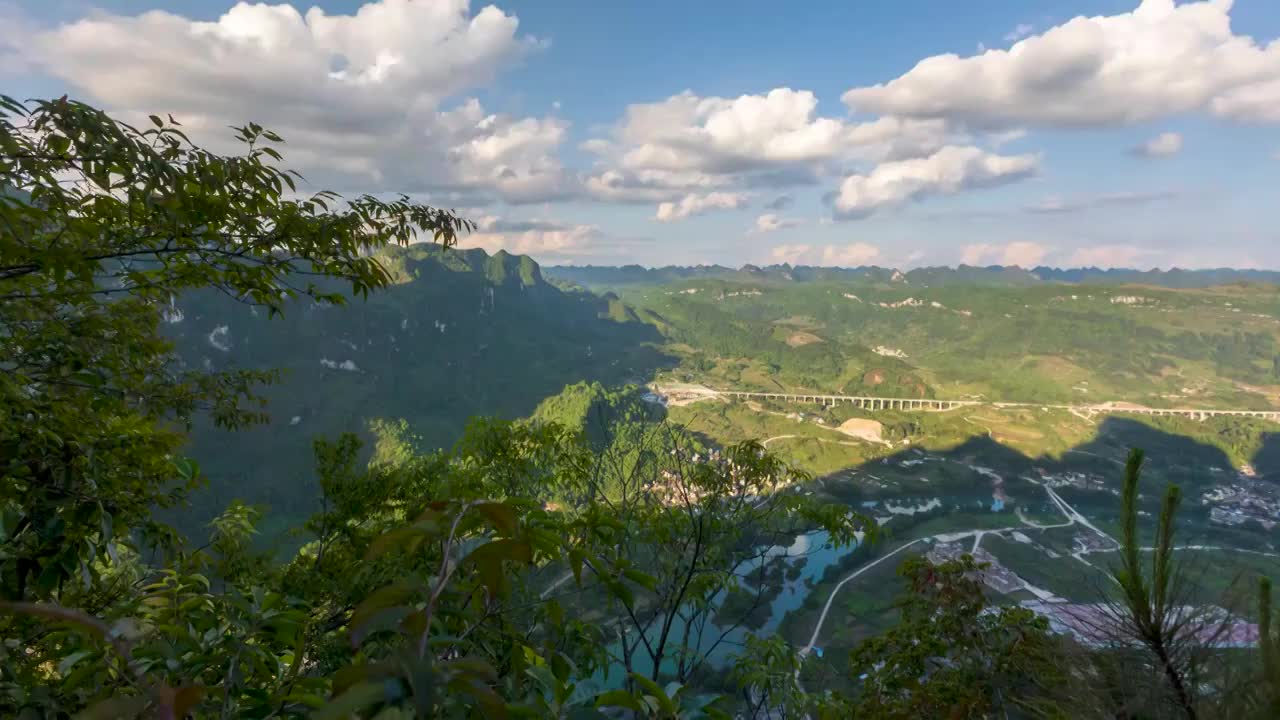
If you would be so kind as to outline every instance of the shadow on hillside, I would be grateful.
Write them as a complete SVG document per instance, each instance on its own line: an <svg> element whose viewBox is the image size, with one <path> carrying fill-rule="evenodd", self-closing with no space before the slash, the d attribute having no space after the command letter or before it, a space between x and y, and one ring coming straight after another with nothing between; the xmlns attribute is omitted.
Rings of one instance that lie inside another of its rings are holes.
<svg viewBox="0 0 1280 720"><path fill-rule="evenodd" d="M201 423L194 430L189 450L210 479L209 486L194 499L196 515L205 519L234 499L270 505L273 516L298 518L316 510L313 439L353 431L372 441L368 423L373 418L405 419L422 450L448 446L458 439L471 416L495 416L510 419L528 416L541 400L582 379L612 385L642 382L675 362L660 349L661 335L649 324L611 320L608 300L585 292L566 292L535 278L453 270L424 263L416 280L380 291L341 307L320 307L294 302L275 320L221 296L199 295L182 301L183 321L171 328L185 363L193 367L285 369L284 381L266 391L272 424L232 433Z"/></svg>
<svg viewBox="0 0 1280 720"><path fill-rule="evenodd" d="M1140 490L1142 510L1154 517L1167 485L1178 484L1183 494L1180 535L1185 543L1210 538L1228 538L1246 545L1274 545L1278 537L1255 523L1230 528L1211 523L1203 495L1215 485L1236 481L1240 476L1223 450L1193 438L1164 431L1132 419L1113 417L1103 420L1095 437L1058 456L1028 456L985 435L976 435L947 450L902 449L894 454L841 470L821 479L839 500L855 505L877 498L877 482L894 487L891 491L913 503L936 497L955 509L980 507L998 494L1007 495L1013 504L1052 515L1060 512L1048 503L1041 484L1052 483L1060 496L1103 526L1117 519L1124 462L1131 448L1142 448L1146 456ZM1269 434L1254 462L1275 472L1280 434ZM999 493L986 470L1001 477Z"/></svg>
<svg viewBox="0 0 1280 720"><path fill-rule="evenodd" d="M1066 521L1060 509L1043 499L1045 482L1094 525L1115 537L1124 460L1133 446L1147 452L1142 482L1141 532L1143 545L1151 545L1153 521L1167 483L1178 483L1184 492L1175 535L1178 545L1204 545L1276 552L1280 534L1253 523L1231 527L1210 522L1201 494L1215 483L1241 482L1225 451L1192 438L1167 432L1132 419L1112 416L1099 423L1097 435L1058 457L1029 456L984 436L974 436L943 452L909 448L824 477L824 491L883 520L892 514L887 497L898 507L927 507L917 515L896 518L887 525L895 535L884 548L895 548L909 539L993 528L1019 528L1019 534L985 535L980 547L995 556L1003 566L1037 589L1082 603L1104 598L1112 585L1105 575L1115 564L1115 554L1104 551L1109 543L1098 543L1087 565L1069 556L1096 536L1081 524L1037 530L1022 524L1019 512L1046 526ZM819 688L847 681L849 669L844 659L858 642L898 622L897 598L910 590L893 572L908 555L926 552L923 545L908 549L854 584L843 586L818 637L828 659L809 665L806 683ZM1256 573L1267 572L1269 558L1241 553L1182 551L1184 591L1226 607L1251 608ZM809 642L820 614L840 581L867 565L867 557L850 557L825 569L820 586L780 626L780 632L796 646ZM1268 434L1252 463L1273 473L1280 455L1280 434ZM995 491L990 475L999 474L1009 502L1000 510L982 508ZM1009 603L1033 599L1024 588L1007 595L991 588L991 595ZM952 539L967 551L972 536ZM929 507L921 501L938 497L941 507ZM887 492L884 485L897 485L895 492Z"/></svg>
<svg viewBox="0 0 1280 720"><path fill-rule="evenodd" d="M1262 447L1252 458L1251 463L1260 478L1271 481L1280 482L1280 433L1265 433L1262 438Z"/></svg>
<svg viewBox="0 0 1280 720"><path fill-rule="evenodd" d="M1218 471L1234 474L1229 457L1219 448L1186 436L1170 433L1129 418L1109 417L1101 422L1093 439L1067 450L1060 459L1045 455L1029 456L986 435L973 435L960 444L945 450L931 450L928 454L960 463L1004 468L1004 473L1013 475L1030 473L1041 470L1056 474L1077 471L1113 476L1118 487L1124 463L1131 448L1139 448L1145 451L1144 477L1153 482L1191 482L1196 485L1208 483ZM900 463L919 455L923 450L908 448L868 463ZM1280 435L1268 436L1273 444L1262 451L1276 454L1275 463L1280 461ZM855 471L860 468L850 468L840 473Z"/></svg>

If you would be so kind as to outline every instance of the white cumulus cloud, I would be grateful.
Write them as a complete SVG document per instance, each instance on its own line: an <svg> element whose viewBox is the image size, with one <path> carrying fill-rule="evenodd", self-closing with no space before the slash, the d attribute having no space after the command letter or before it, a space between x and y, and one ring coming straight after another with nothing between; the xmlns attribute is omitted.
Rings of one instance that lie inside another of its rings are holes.
<svg viewBox="0 0 1280 720"><path fill-rule="evenodd" d="M1243 122L1272 123L1280 122L1280 78L1265 82L1260 82L1244 85L1231 90L1214 99L1211 109L1218 115ZM1272 53L1276 53L1277 41L1273 41L1270 46Z"/></svg>
<svg viewBox="0 0 1280 720"><path fill-rule="evenodd" d="M482 216L477 221L477 231L460 239L460 246L482 248L491 253L501 250L516 254L527 254L542 257L549 256L558 257L590 254L592 247L601 237L601 231L593 225L563 223L555 221L534 220L530 221L514 221L501 219L495 216Z"/></svg>
<svg viewBox="0 0 1280 720"><path fill-rule="evenodd" d="M620 139L630 145L622 159L623 167L716 172L754 166L828 158L841 141L844 125L840 120L815 116L818 100L811 91L776 88L763 95L744 95L737 98L699 97L688 91L658 103L631 105L619 133Z"/></svg>
<svg viewBox="0 0 1280 720"><path fill-rule="evenodd" d="M599 157L598 166L585 181L586 192L599 199L628 202L674 201L687 193L714 189L775 188L811 184L836 173L836 163L855 160L870 161L916 157L936 151L953 135L944 121L884 117L857 123L817 115L818 99L811 91L777 87L765 93L728 98L700 96L688 91L657 102L632 104L606 138L593 138L581 144L580 148Z"/></svg>
<svg viewBox="0 0 1280 720"><path fill-rule="evenodd" d="M1262 44L1248 36L1234 34L1230 20L1231 0L1206 0L1178 4L1171 0L1144 0L1131 12L1109 16L1078 17L1020 41L1008 49L989 49L968 58L949 53L925 58L907 73L884 84L850 89L842 99L857 111L912 117L941 118L978 127L1033 125L1060 127L1096 127L1151 120L1180 113L1206 111L1241 120L1274 121L1280 118L1280 40Z"/></svg>
<svg viewBox="0 0 1280 720"><path fill-rule="evenodd" d="M1033 25L1026 23L1019 23L1014 29L1004 35L1003 38L1006 42L1015 42L1032 34L1035 29Z"/></svg>
<svg viewBox="0 0 1280 720"><path fill-rule="evenodd" d="M898 205L933 194L951 194L969 189L998 186L1031 176L1038 170L1039 157L1031 154L1007 156L990 153L971 146L947 146L927 157L880 164L867 174L846 176L833 203L837 216L848 218L864 217L884 208Z"/></svg>
<svg viewBox="0 0 1280 720"><path fill-rule="evenodd" d="M636 253L652 242L652 238L618 235L594 225L562 220L554 217L526 218L503 217L474 209L462 209L463 215L476 219L477 231L459 239L459 246L465 248L481 248L491 253L503 250L515 254L527 254L542 262L566 264L584 263L602 265L634 262Z"/></svg>
<svg viewBox="0 0 1280 720"><path fill-rule="evenodd" d="M765 234L779 230L798 226L803 222L799 219L782 217L775 213L766 213L757 217L754 224L753 231L758 234Z"/></svg>
<svg viewBox="0 0 1280 720"><path fill-rule="evenodd" d="M776 246L770 250L770 258L775 262L796 265L807 265L841 267L854 267L870 264L880 257L879 247L863 242L856 242L845 245L832 245L818 246L807 244L793 244Z"/></svg>
<svg viewBox="0 0 1280 720"><path fill-rule="evenodd" d="M285 136L287 161L316 183L341 189L414 192L459 191L499 197L515 202L546 200L570 193L573 183L555 155L568 126L557 117L523 118L487 112L478 101L464 97L539 44L518 34L518 19L491 5L472 13L467 0L370 0L348 15L331 15L315 6L303 14L290 4L237 4L213 21L199 21L161 10L130 16L103 13L6 41L16 45L42 71L60 79L127 120L151 113L172 113L201 140L229 137L224 127L254 121Z"/></svg>
<svg viewBox="0 0 1280 720"><path fill-rule="evenodd" d="M745 195L737 193L713 192L704 195L690 194L683 197L677 202L663 202L658 205L654 219L660 222L672 222L719 209L736 209L744 206L747 199Z"/></svg>
<svg viewBox="0 0 1280 720"><path fill-rule="evenodd" d="M981 243L968 245L962 248L961 262L966 265L980 266L994 264L1031 268L1041 264L1051 249L1036 242L1018 241L1002 245L996 244Z"/></svg>
<svg viewBox="0 0 1280 720"><path fill-rule="evenodd" d="M1144 258L1150 258L1152 251L1130 245L1099 245L1079 248L1073 251L1067 261L1068 265L1074 267L1127 268L1134 268Z"/></svg>
<svg viewBox="0 0 1280 720"><path fill-rule="evenodd" d="M1137 156L1151 158L1172 156L1180 152L1183 146L1183 137L1177 132L1165 132L1134 148L1132 152Z"/></svg>

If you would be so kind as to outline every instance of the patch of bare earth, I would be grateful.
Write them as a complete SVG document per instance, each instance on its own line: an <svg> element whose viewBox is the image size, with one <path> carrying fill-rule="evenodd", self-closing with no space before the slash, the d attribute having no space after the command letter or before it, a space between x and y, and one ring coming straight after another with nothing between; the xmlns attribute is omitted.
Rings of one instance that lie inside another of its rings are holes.
<svg viewBox="0 0 1280 720"><path fill-rule="evenodd" d="M878 443L882 442L881 436L883 427L881 423L874 420L858 418L852 418L842 423L837 429L845 435L868 442Z"/></svg>
<svg viewBox="0 0 1280 720"><path fill-rule="evenodd" d="M797 347L815 343L823 342L823 339L811 333L805 332L797 332L790 335L786 341L789 346Z"/></svg>
<svg viewBox="0 0 1280 720"><path fill-rule="evenodd" d="M1124 401L1112 401L1104 403L1099 406L1100 409L1125 410L1145 410L1150 409L1140 404Z"/></svg>
<svg viewBox="0 0 1280 720"><path fill-rule="evenodd" d="M1233 384L1240 390L1254 394L1260 395L1273 402L1280 398L1280 393L1277 392L1277 386L1262 387L1246 384L1238 381Z"/></svg>
<svg viewBox="0 0 1280 720"><path fill-rule="evenodd" d="M699 401L719 399L718 393L702 385L678 383L669 385L654 385L653 389L655 393L664 397L668 405L677 407L689 405Z"/></svg>

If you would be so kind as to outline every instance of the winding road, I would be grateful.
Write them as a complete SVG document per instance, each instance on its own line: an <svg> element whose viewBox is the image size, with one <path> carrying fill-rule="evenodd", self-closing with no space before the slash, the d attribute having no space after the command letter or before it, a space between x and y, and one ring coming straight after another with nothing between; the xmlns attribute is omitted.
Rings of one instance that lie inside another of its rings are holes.
<svg viewBox="0 0 1280 720"><path fill-rule="evenodd" d="M807 645L797 652L802 658L808 655L817 643L821 630L831 606L837 594L844 585L893 556L914 545L923 542L926 538L920 538L909 542L878 558L860 568L840 581L833 589L827 600L822 612L817 622L812 635Z"/></svg>
<svg viewBox="0 0 1280 720"><path fill-rule="evenodd" d="M923 542L952 542L971 537L975 538L972 552L977 550L983 536L987 534L1023 530L1041 531L1054 528L1067 527L1079 523L1115 543L1115 540L1092 524L1048 486L1042 486L1050 499L1065 517L1065 522L1049 525L1044 525L1033 522L1019 514L1021 524L1004 528L980 529L942 533L913 540L861 567L841 580L832 590L815 625L814 630L807 645L797 652L801 658L807 656L817 644L823 626L836 596L845 585L882 562L910 547Z"/></svg>

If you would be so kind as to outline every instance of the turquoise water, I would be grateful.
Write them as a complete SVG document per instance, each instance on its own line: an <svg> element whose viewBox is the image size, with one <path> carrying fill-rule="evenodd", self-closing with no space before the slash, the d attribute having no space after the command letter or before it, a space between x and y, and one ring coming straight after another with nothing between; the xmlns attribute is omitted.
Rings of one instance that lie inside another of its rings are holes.
<svg viewBox="0 0 1280 720"><path fill-rule="evenodd" d="M783 586L770 603L769 616L762 626L753 630L743 627L729 629L718 626L709 617L703 627L691 629L689 644L703 654L713 668L721 669L729 666L740 652L748 632L764 638L773 635L786 615L801 608L813 585L820 581L826 570L856 548L856 544L838 548L829 543L825 531L797 536L789 547L773 546L762 557L746 561L735 570L739 576L746 576L763 564L779 558L789 567L782 569ZM586 693L588 684L596 690L619 686L625 676L623 663L615 662L606 672L600 671L579 690ZM883 507L893 514L905 514L932 509L943 504L939 498L932 498L918 506L912 505L901 507L886 502ZM682 644L685 621L677 616L673 621L668 640L669 656ZM633 671L648 676L652 670L652 664L642 646L632 654ZM1003 499L995 498L989 503L978 501L977 506L999 513L1006 506ZM804 559L805 563L795 579L788 581L786 570ZM662 630L656 622L648 633L654 643ZM869 509L881 505L876 500L861 502L862 507ZM609 646L610 653L616 656L622 650L619 642ZM742 579L740 586L749 591L756 587ZM667 660L671 667L663 667L664 672L674 672L674 660ZM712 600L717 607L723 600L723 593Z"/></svg>
<svg viewBox="0 0 1280 720"><path fill-rule="evenodd" d="M690 633L690 646L696 646L713 668L720 669L729 666L742 647L748 632L764 637L773 635L784 617L801 606L810 590L810 585L818 582L828 568L856 548L856 544L837 548L828 542L827 532L818 532L797 536L789 547L774 546L762 557L745 562L736 569L737 574L745 576L765 563L780 557L790 567L805 559L804 565L795 580L787 580L784 567L784 584L775 598L771 601L769 618L760 628L752 630L744 627L722 628L709 618L701 629L695 627ZM598 687L618 686L625 676L623 663L614 663L606 674L599 671L592 680ZM643 647L633 653L632 663L633 671L647 676L652 670L652 664ZM668 647L678 647L684 631L684 620L677 616L669 633ZM649 634L651 641L656 641L662 630L656 621ZM621 643L614 643L608 649L615 655L621 652ZM751 590L756 587L744 580L740 582L742 589ZM722 593L712 600L717 607L725 598ZM671 667L662 670L674 672L674 661L669 660Z"/></svg>

